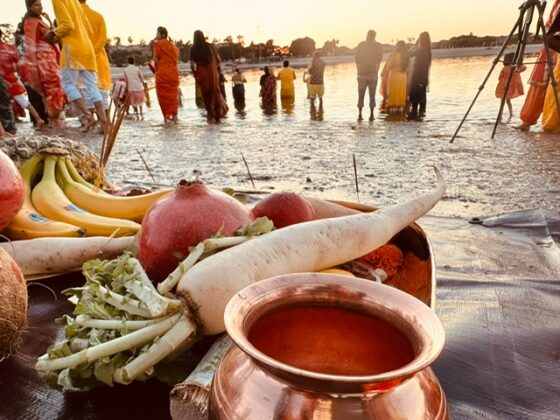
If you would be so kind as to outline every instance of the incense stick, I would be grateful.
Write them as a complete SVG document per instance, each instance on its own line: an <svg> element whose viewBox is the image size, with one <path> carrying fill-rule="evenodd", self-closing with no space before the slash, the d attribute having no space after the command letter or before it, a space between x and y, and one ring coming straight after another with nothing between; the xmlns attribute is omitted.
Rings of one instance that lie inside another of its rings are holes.
<svg viewBox="0 0 560 420"><path fill-rule="evenodd" d="M357 167L355 155L354 153L352 156L353 157L353 161L354 175L355 183L357 198L358 203L360 202L359 189L358 177L357 172Z"/></svg>
<svg viewBox="0 0 560 420"><path fill-rule="evenodd" d="M256 189L256 187L251 173L247 162L242 152L241 155L243 159L245 165L251 182L254 189Z"/></svg>
<svg viewBox="0 0 560 420"><path fill-rule="evenodd" d="M155 183L157 182L153 172L151 168L148 165L146 161L140 151L136 150L140 157L142 161L150 176L154 182Z"/></svg>

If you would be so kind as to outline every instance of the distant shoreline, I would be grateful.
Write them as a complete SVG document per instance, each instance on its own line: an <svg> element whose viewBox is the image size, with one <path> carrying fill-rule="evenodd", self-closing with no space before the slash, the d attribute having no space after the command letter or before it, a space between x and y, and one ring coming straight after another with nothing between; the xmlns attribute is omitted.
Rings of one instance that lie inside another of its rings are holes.
<svg viewBox="0 0 560 420"><path fill-rule="evenodd" d="M477 47L438 49L432 50L432 55L434 59L460 58L482 56L496 56L501 47ZM276 61L264 60L259 63L235 63L230 61L222 63L225 71L231 71L235 66L243 70L250 70L259 69L266 65L275 68L281 68L282 61ZM354 55L346 55L342 56L327 56L323 58L327 65L334 65L346 63L354 61ZM310 60L310 57L288 57L291 67L296 68L306 68ZM531 44L526 47L526 54L531 55L537 55L541 47L541 44ZM112 79L117 79L123 77L124 68L118 67L111 67ZM188 63L179 63L181 75L187 75L191 73ZM141 69L146 77L153 75L147 66L142 66ZM514 51L514 46L507 48L507 52ZM384 60L386 60L390 53L384 53Z"/></svg>

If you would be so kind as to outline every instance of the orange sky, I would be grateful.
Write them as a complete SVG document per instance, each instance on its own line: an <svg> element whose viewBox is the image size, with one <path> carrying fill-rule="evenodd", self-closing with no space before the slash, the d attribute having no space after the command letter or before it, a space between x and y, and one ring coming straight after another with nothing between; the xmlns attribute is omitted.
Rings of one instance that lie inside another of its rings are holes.
<svg viewBox="0 0 560 420"><path fill-rule="evenodd" d="M137 42L141 39L149 40L153 38L157 26L166 26L172 39L191 39L194 29L202 29L209 38L243 35L248 43L252 40L263 42L271 38L278 44L288 44L297 37L310 36L320 45L327 39L335 38L340 40L340 45L354 46L364 38L368 29L375 29L381 42L391 43L399 39L416 38L421 31L429 31L434 41L471 32L477 35L499 35L509 33L518 15L518 7L522 1L502 0L336 0L289 0L275 1L253 0L200 0L88 0L89 6L103 13L106 18L109 36L120 36L125 44L129 35ZM0 0L0 23L18 23L25 11L23 0ZM50 0L42 0L46 11L51 15L52 9Z"/></svg>

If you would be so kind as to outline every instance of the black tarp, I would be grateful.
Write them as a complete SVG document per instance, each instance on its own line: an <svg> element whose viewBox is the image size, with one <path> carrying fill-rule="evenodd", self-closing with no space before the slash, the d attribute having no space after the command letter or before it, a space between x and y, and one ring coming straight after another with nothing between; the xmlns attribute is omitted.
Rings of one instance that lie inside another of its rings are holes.
<svg viewBox="0 0 560 420"><path fill-rule="evenodd" d="M539 210L529 210L477 220L483 224L470 224L467 219L436 217L426 217L420 220L432 243L436 260L438 281L436 309L445 326L447 337L445 350L433 367L446 393L453 417L459 419L558 419L560 411L560 249L552 238L560 234L560 216ZM54 339L57 329L52 320L72 307L62 299L54 301L51 292L39 286L30 286L30 328L18 355L0 364L0 419L164 419L169 417L169 388L155 381L86 392L61 392L47 388L35 375L33 368L36 358ZM79 274L44 281L56 292L81 281ZM194 354L201 356L205 348L199 347Z"/></svg>

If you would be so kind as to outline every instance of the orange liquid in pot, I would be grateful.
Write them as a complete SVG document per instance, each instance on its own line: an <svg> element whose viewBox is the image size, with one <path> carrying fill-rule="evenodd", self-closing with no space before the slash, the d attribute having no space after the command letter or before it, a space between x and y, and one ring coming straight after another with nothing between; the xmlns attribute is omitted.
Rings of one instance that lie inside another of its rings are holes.
<svg viewBox="0 0 560 420"><path fill-rule="evenodd" d="M409 340L398 328L383 320L367 315L349 310L322 306L304 306L283 308L265 315L254 324L249 332L248 339L259 351L280 362L302 369L326 374L352 376L362 376L383 373L402 367L414 359L414 350Z"/></svg>

